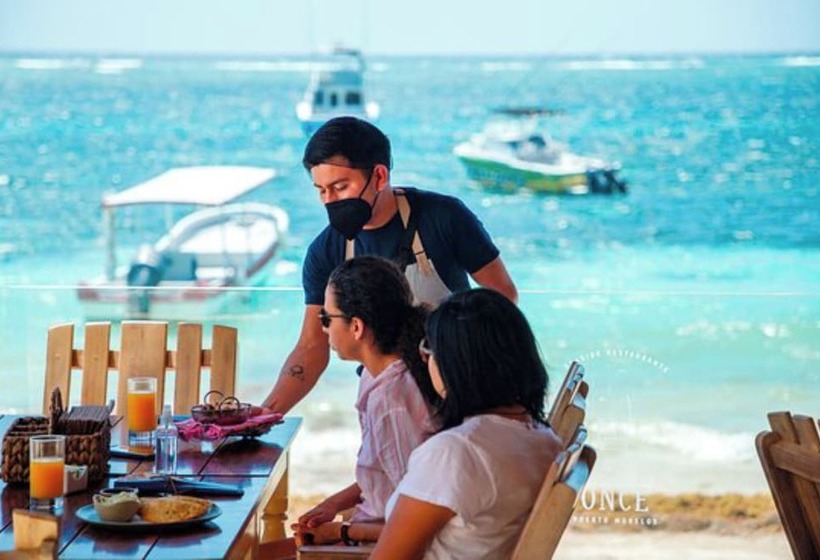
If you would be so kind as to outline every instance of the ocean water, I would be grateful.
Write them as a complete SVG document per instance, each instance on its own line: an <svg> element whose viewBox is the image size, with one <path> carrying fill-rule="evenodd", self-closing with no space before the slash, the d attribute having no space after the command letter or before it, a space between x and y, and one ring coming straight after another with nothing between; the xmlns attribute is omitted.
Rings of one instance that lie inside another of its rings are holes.
<svg viewBox="0 0 820 560"><path fill-rule="evenodd" d="M818 415L820 402L820 56L773 55L749 57L637 57L612 60L557 58L376 58L369 60L369 96L382 105L380 124L394 145L393 185L413 185L458 196L475 210L493 235L522 294L521 305L533 325L556 385L572 359L584 362L591 385L588 421L600 458L591 484L628 491L765 491L754 449L754 435L766 426L765 412L784 409ZM269 389L297 334L302 311L300 267L305 248L327 219L300 161L305 139L293 112L309 77L306 59L113 59L19 55L0 58L0 411L35 411L40 409L46 326L59 321L82 321L72 286L103 271L100 196L149 178L171 166L217 164L272 165L280 176L251 198L280 205L292 218L288 244L268 270L268 287L206 319L240 327L240 396L255 401ZM625 197L562 197L486 192L471 183L450 150L479 129L495 107L541 104L564 112L545 123L554 138L583 153L620 161L630 189ZM357 382L352 365L334 359L316 391L294 411L308 419L294 454L294 487L305 492L335 490L350 479L358 437L353 405ZM126 214L118 239L123 261L140 243L160 236L166 217L157 211Z"/></svg>

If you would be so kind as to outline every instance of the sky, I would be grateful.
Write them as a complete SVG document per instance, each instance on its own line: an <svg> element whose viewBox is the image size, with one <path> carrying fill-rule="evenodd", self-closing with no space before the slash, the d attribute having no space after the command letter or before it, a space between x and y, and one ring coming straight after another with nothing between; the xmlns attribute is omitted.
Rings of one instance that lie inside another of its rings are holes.
<svg viewBox="0 0 820 560"><path fill-rule="evenodd" d="M677 54L696 53L820 53L820 0L539 0L0 0L0 53L98 53L103 54L284 55L307 54L336 43L361 48L370 55L425 55L436 54L511 55L526 54L549 55Z"/></svg>

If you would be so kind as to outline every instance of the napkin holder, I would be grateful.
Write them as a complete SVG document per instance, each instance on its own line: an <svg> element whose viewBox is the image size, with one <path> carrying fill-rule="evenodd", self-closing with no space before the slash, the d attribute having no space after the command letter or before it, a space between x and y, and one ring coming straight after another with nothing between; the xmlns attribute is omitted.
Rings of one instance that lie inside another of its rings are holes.
<svg viewBox="0 0 820 560"><path fill-rule="evenodd" d="M89 483L101 481L107 476L109 468L111 429L106 406L78 406L64 415L59 390L55 389L52 397L51 418L36 416L16 418L3 438L2 445L2 468L0 478L7 483L16 484L28 483L29 477L29 438L35 435L66 434L65 465L85 465L87 469L87 479ZM104 414L105 421L98 420Z"/></svg>

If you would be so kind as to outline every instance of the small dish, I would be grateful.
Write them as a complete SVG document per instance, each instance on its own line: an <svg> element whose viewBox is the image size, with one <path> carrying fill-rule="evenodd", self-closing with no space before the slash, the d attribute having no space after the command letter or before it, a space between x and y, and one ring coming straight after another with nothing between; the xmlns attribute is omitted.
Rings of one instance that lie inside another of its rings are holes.
<svg viewBox="0 0 820 560"><path fill-rule="evenodd" d="M220 401L218 405L206 404L196 405L191 408L191 415L193 419L203 424L216 424L222 426L227 426L241 424L247 421L250 417L252 405L248 403L243 403L234 397L226 397Z"/></svg>
<svg viewBox="0 0 820 560"><path fill-rule="evenodd" d="M136 515L140 508L140 503L136 490L104 489L92 497L93 505L94 509L101 520L112 522L127 522Z"/></svg>

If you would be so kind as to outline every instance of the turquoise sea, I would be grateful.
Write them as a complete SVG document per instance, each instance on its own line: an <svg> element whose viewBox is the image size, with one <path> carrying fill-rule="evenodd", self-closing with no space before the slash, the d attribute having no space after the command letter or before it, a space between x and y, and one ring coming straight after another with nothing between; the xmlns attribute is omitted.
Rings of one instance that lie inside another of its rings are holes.
<svg viewBox="0 0 820 560"><path fill-rule="evenodd" d="M458 196L477 212L498 243L522 294L521 304L532 323L557 384L570 360L583 360L592 386L588 413L592 440L601 454L592 485L629 491L764 491L765 486L754 451L754 435L766 426L765 412L784 409L819 415L820 407L820 55L735 57L698 55L686 57L572 58L370 58L367 79L370 97L381 104L380 125L393 140L395 185L413 185ZM307 245L327 219L300 161L305 139L293 112L309 77L306 58L212 59L62 57L22 54L0 58L0 411L38 411L41 401L46 326L82 319L72 286L103 271L100 195L135 184L173 166L221 164L272 166L280 176L251 198L281 205L292 218L288 245L269 268L268 289L251 293L210 320L240 327L240 396L257 402L269 388L296 335L302 312L299 265ZM471 183L450 150L480 128L493 108L507 105L543 105L564 112L546 122L553 137L579 152L621 161L630 190L626 196L559 197L485 192ZM316 391L296 411L308 419L294 456L294 487L307 492L338 488L350 478L358 437L353 404L357 382L352 365L334 360ZM127 216L119 237L123 260L140 243L162 234L165 215L142 211Z"/></svg>

